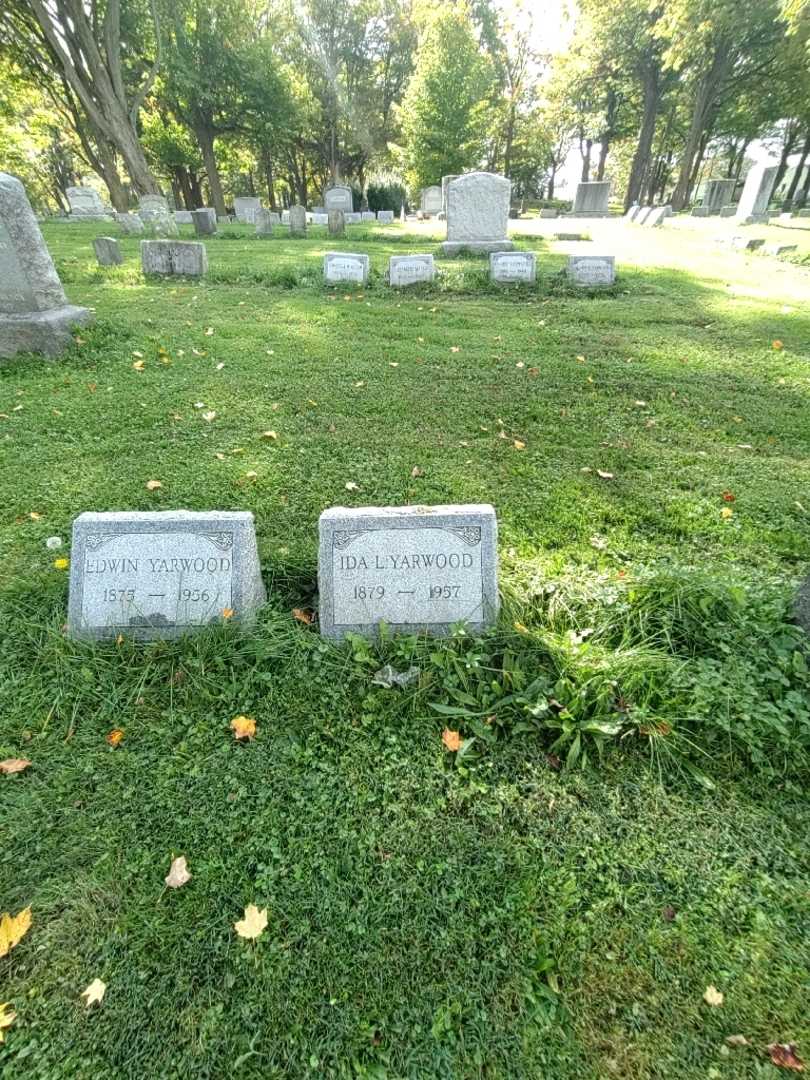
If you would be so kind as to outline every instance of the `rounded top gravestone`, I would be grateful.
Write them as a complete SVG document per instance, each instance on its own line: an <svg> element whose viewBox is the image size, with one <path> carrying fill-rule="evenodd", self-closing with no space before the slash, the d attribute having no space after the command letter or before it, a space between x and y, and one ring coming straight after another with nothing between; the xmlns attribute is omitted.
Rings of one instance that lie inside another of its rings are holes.
<svg viewBox="0 0 810 1080"><path fill-rule="evenodd" d="M507 238L507 230L512 182L502 175L484 172L473 172L459 177L449 182L447 190L447 240L443 245L444 254L453 255L464 249L487 252L512 249L513 245Z"/></svg>

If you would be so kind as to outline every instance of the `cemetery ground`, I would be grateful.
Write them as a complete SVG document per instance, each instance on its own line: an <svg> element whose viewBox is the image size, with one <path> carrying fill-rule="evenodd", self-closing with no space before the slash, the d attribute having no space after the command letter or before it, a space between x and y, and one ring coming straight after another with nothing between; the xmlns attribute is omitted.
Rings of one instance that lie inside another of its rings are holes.
<svg viewBox="0 0 810 1080"><path fill-rule="evenodd" d="M810 560L810 271L800 265L723 249L689 223L647 232L615 222L584 222L593 244L554 243L567 221L516 224L518 246L538 251L537 288L489 286L481 259L437 260L438 282L399 294L381 280L389 254L436 250L435 226L358 230L339 243L314 228L306 240L254 240L248 227L227 226L207 242L210 270L204 281L143 279L135 239L122 238L123 267L97 269L90 242L110 225L46 225L43 229L71 302L95 307L97 320L58 364L23 356L0 367L2 618L0 642L0 757L31 760L24 772L0 777L0 910L32 909L32 927L0 963L0 998L17 1015L0 1048L0 1077L331 1077L758 1078L782 1076L768 1044L795 1043L807 1059L809 678L803 633L790 622L791 597ZM326 506L492 501L499 515L503 609L498 627L480 639L325 642L313 622L318 515ZM81 644L65 638L70 523L83 509L251 509L270 600L253 632L224 625L183 642ZM567 251L594 248L617 254L618 284L602 292L574 291L557 277ZM319 277L324 250L369 252L369 287L328 290ZM234 932L247 904L267 910L267 928L253 941ZM184 855L192 878L178 890L163 886L172 859ZM420 675L403 687L379 686L382 665ZM236 742L229 724L240 714L256 720L255 738ZM97 977L107 985L103 1002L87 1007L79 994Z"/></svg>

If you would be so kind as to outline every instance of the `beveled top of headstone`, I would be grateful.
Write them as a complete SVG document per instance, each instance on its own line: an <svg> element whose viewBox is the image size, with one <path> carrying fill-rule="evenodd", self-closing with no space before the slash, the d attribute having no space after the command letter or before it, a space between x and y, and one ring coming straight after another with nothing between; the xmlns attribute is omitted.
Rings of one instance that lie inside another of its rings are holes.
<svg viewBox="0 0 810 1080"><path fill-rule="evenodd" d="M67 299L22 184L18 179L0 171L0 315L22 314L59 308L67 304Z"/></svg>
<svg viewBox="0 0 810 1080"><path fill-rule="evenodd" d="M339 209L345 212L352 212L353 208L353 196L351 188L345 185L335 185L324 192L324 207L327 212L334 209Z"/></svg>

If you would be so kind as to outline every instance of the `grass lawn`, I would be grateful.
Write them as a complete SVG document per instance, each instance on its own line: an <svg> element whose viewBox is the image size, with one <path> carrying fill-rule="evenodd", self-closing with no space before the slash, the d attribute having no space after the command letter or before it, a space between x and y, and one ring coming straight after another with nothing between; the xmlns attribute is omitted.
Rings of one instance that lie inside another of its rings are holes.
<svg viewBox="0 0 810 1080"><path fill-rule="evenodd" d="M97 320L59 364L24 356L0 366L0 758L27 757L31 768L0 780L0 912L33 907L32 929L0 963L0 998L18 1014L0 1046L0 1078L272 1077L746 1080L783 1076L765 1046L790 1041L810 1060L808 997L810 677L803 633L790 622L791 595L810 561L810 269L720 248L694 226L642 231L615 222L590 224L596 248L617 251L620 278L606 293L573 292L557 275L573 245L551 240L560 223L542 221L517 239L538 252L538 287L494 289L480 260L440 260L437 284L398 294L383 283L389 254L436 250L427 226L359 229L337 246L317 227L306 240L256 240L240 225L207 242L211 272L203 282L144 280L134 239L123 239L124 267L98 269L90 241L111 226L47 224L43 229L72 302L95 307ZM315 606L317 517L327 506L487 501L499 511L502 623L482 639L327 643L290 611ZM68 554L71 520L84 509L251 509L270 600L253 634L226 626L177 643L83 645L64 638L68 575L53 560ZM323 251L337 247L370 253L373 274L366 290L326 290L319 277ZM374 685L374 673L386 663L420 669L419 682L401 691ZM232 929L250 902L268 910L268 928L254 943ZM172 857L184 854L193 878L176 892L163 887ZM236 744L228 725L238 713L257 719L256 740ZM108 984L103 1004L87 1009L79 995L95 977ZM461 729L465 750L453 756L441 744L444 726ZM708 985L725 995L720 1007L703 1002Z"/></svg>

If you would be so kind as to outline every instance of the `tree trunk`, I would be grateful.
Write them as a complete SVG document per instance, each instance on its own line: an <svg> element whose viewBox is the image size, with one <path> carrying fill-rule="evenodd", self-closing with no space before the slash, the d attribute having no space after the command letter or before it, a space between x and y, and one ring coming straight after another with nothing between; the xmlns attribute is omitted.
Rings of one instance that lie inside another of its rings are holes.
<svg viewBox="0 0 810 1080"><path fill-rule="evenodd" d="M227 214L221 179L219 174L214 151L214 134L211 128L205 122L199 121L194 124L194 130L202 155L210 190L212 203L218 217Z"/></svg>
<svg viewBox="0 0 810 1080"><path fill-rule="evenodd" d="M654 60L646 69L643 87L643 116L631 168L625 200L625 210L640 200L644 178L649 166L651 149L654 137L660 99L660 66Z"/></svg>
<svg viewBox="0 0 810 1080"><path fill-rule="evenodd" d="M181 165L177 167L176 172L178 182L182 195L183 204L187 210L192 210L198 208L199 204L195 204L194 194L192 186L190 172L186 166Z"/></svg>
<svg viewBox="0 0 810 1080"><path fill-rule="evenodd" d="M798 125L790 121L786 127L784 140L773 188L774 195L776 193L784 177L787 170L788 157L792 154L799 136Z"/></svg>
<svg viewBox="0 0 810 1080"><path fill-rule="evenodd" d="M263 169L264 169L270 210L276 211L277 207L275 192L275 187L273 161L270 151L264 146L261 153Z"/></svg>
<svg viewBox="0 0 810 1080"><path fill-rule="evenodd" d="M786 200L792 202L799 184L800 178L802 173L810 151L810 134L808 134L805 139L802 149L800 159L793 176L786 195Z"/></svg>
<svg viewBox="0 0 810 1080"><path fill-rule="evenodd" d="M554 200L554 192L557 167L556 163L551 170L548 181L547 200Z"/></svg>
<svg viewBox="0 0 810 1080"><path fill-rule="evenodd" d="M803 209L807 204L808 200L810 197L810 164L807 169L803 185L799 196L796 200L794 205L799 209Z"/></svg>
<svg viewBox="0 0 810 1080"><path fill-rule="evenodd" d="M688 201L694 161L695 156L700 146L711 110L714 105L731 57L731 51L725 42L718 42L710 65L698 83L689 131L681 160L679 176L671 198L672 206L675 211L682 210Z"/></svg>
<svg viewBox="0 0 810 1080"><path fill-rule="evenodd" d="M504 157L504 164L503 173L506 177L510 177L516 118L516 107L514 102L510 104L505 136Z"/></svg>
<svg viewBox="0 0 810 1080"><path fill-rule="evenodd" d="M591 159L592 139L584 139L584 150L583 147L583 139L580 137L580 153L583 161L581 173L581 182L586 182L589 180Z"/></svg>
<svg viewBox="0 0 810 1080"><path fill-rule="evenodd" d="M200 178L194 173L189 171L188 179L191 199L190 209L202 208L204 202Z"/></svg>
<svg viewBox="0 0 810 1080"><path fill-rule="evenodd" d="M604 180L604 174L606 162L610 145L609 136L604 136L600 143L600 149L596 177L597 182Z"/></svg>
<svg viewBox="0 0 810 1080"><path fill-rule="evenodd" d="M103 137L98 140L96 148L98 163L98 171L108 190L113 208L119 212L127 212L129 208L129 198L125 187L119 175L112 146Z"/></svg>
<svg viewBox="0 0 810 1080"><path fill-rule="evenodd" d="M710 136L710 129L706 128L702 133L697 151L695 155L692 169L689 178L686 193L686 200L687 204L691 200L693 191L696 186Z"/></svg>

